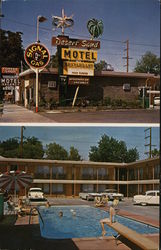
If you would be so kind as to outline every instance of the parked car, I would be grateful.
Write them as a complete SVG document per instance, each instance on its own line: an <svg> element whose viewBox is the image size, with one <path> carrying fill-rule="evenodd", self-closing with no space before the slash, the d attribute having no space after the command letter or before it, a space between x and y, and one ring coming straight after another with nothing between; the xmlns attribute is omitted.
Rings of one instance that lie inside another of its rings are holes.
<svg viewBox="0 0 161 250"><path fill-rule="evenodd" d="M99 197L103 195L99 193L91 193L85 192L81 192L80 194L79 192L79 197L82 199L88 200L88 201L96 199L94 198L97 197L99 196Z"/></svg>
<svg viewBox="0 0 161 250"><path fill-rule="evenodd" d="M119 193L115 190L117 189L105 189L102 194L106 195L106 197L107 195L109 200L114 200L116 198L120 200L121 201L124 197L125 196L121 193Z"/></svg>
<svg viewBox="0 0 161 250"><path fill-rule="evenodd" d="M160 104L160 97L154 97L154 106L159 106Z"/></svg>
<svg viewBox="0 0 161 250"><path fill-rule="evenodd" d="M144 205L144 206L149 204L158 205L159 205L160 201L160 194L159 190L150 190L152 191L148 191L144 194L146 195L135 195L133 198L134 205L135 204L137 204Z"/></svg>
<svg viewBox="0 0 161 250"><path fill-rule="evenodd" d="M41 188L30 188L28 194L29 201L30 200L44 200L44 194Z"/></svg>

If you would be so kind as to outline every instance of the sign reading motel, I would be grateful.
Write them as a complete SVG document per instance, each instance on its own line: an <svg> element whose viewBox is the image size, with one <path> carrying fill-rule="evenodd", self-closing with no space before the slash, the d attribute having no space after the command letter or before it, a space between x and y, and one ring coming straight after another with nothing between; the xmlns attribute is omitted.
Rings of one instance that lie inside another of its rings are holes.
<svg viewBox="0 0 161 250"><path fill-rule="evenodd" d="M86 49L100 49L100 41L91 40L87 40L77 39L70 38L67 36L59 36L57 37L52 37L52 46L62 46L62 47L66 46L79 48Z"/></svg>
<svg viewBox="0 0 161 250"><path fill-rule="evenodd" d="M86 50L78 50L74 49L62 48L61 53L61 58L64 60L69 60L73 61L71 60L82 61L96 61L97 59L97 53L96 51Z"/></svg>

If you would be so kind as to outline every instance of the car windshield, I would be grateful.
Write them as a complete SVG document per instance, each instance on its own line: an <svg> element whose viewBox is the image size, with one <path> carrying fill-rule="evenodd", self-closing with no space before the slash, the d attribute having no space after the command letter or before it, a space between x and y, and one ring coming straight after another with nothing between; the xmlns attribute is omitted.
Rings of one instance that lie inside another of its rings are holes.
<svg viewBox="0 0 161 250"><path fill-rule="evenodd" d="M30 190L30 192L42 192L42 190L38 189L33 189L35 190Z"/></svg>

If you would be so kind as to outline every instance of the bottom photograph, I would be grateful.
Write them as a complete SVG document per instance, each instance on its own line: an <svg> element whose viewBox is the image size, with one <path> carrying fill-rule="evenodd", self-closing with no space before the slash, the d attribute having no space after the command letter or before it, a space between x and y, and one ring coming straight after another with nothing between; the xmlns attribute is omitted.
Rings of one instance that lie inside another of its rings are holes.
<svg viewBox="0 0 161 250"><path fill-rule="evenodd" d="M144 249L155 250L159 249L159 233L160 171L159 126L153 127L83 126L0 126L0 249L60 249L79 250L130 249L138 250Z"/></svg>

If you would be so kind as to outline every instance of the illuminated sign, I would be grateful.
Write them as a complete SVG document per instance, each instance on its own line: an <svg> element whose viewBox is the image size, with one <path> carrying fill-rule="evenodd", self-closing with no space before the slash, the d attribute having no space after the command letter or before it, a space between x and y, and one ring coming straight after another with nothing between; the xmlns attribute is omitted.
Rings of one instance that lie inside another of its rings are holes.
<svg viewBox="0 0 161 250"><path fill-rule="evenodd" d="M66 36L59 36L57 37L52 37L52 46L66 46L79 48L90 49L100 49L100 41L90 40L86 40L76 39L70 38Z"/></svg>
<svg viewBox="0 0 161 250"><path fill-rule="evenodd" d="M79 77L80 78L73 77L69 77L68 81L68 85L88 85L89 83L89 78L85 78Z"/></svg>
<svg viewBox="0 0 161 250"><path fill-rule="evenodd" d="M1 79L1 82L2 86L19 86L20 84L19 78L15 76L5 75L7 76L3 75Z"/></svg>
<svg viewBox="0 0 161 250"><path fill-rule="evenodd" d="M89 76L93 76L94 74L94 63L78 62L73 62L65 61L63 64L63 74L66 75L74 75Z"/></svg>
<svg viewBox="0 0 161 250"><path fill-rule="evenodd" d="M61 53L61 58L65 60L69 60L86 61L91 61L95 62L97 59L97 53L96 51L86 50L78 50L72 49L62 48Z"/></svg>
<svg viewBox="0 0 161 250"><path fill-rule="evenodd" d="M25 60L28 65L32 68L41 69L45 67L49 62L50 58L50 55L48 49L43 45L39 43L35 43L28 46L25 51Z"/></svg>
<svg viewBox="0 0 161 250"><path fill-rule="evenodd" d="M3 67L2 66L1 73L4 74L14 74L18 75L19 73L19 68Z"/></svg>

